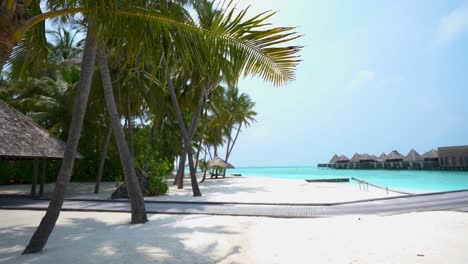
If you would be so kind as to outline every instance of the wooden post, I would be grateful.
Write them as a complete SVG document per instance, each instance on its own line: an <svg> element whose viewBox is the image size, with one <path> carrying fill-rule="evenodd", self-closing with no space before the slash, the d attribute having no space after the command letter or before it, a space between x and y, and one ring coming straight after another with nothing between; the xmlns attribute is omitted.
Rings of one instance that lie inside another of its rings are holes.
<svg viewBox="0 0 468 264"><path fill-rule="evenodd" d="M47 161L45 158L42 162L42 172L40 180L40 186L39 195L41 198L44 194L44 186L46 179L46 175Z"/></svg>
<svg viewBox="0 0 468 264"><path fill-rule="evenodd" d="M33 162L33 172L31 188L31 195L34 199L36 196L36 186L38 175L39 163L38 165L38 160L36 157Z"/></svg>

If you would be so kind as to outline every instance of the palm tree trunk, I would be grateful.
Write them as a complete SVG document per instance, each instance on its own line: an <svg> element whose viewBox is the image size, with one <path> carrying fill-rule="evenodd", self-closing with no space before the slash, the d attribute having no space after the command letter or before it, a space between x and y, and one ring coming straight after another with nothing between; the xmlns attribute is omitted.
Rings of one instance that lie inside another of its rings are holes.
<svg viewBox="0 0 468 264"><path fill-rule="evenodd" d="M182 156L181 154L179 161L178 170L175 178L173 184L178 186L178 189L183 189L183 183L185 171L186 154L184 150L184 152Z"/></svg>
<svg viewBox="0 0 468 264"><path fill-rule="evenodd" d="M201 181L199 182L202 183L205 181L206 177L206 172L208 168L205 166L203 169L203 177ZM208 152L204 151L204 160L206 163L206 159L207 153Z"/></svg>
<svg viewBox="0 0 468 264"><path fill-rule="evenodd" d="M105 99L115 138L118 148L122 166L126 180L129 198L131 205L131 224L140 223L147 223L147 218L144 200L135 169L134 161L127 144L125 140L125 135L120 120L120 115L118 114L113 93L112 84L108 67L105 56L105 51L104 46L100 43L97 57L97 61L100 69L104 92Z"/></svg>
<svg viewBox="0 0 468 264"><path fill-rule="evenodd" d="M100 158L100 160L97 177L96 176L96 181L94 193L98 193L99 191L103 173L105 162L107 155L111 139L112 133L112 126L113 125L109 124L106 135L103 147Z"/></svg>
<svg viewBox="0 0 468 264"><path fill-rule="evenodd" d="M52 197L45 215L42 219L40 224L22 254L28 254L40 252L44 247L53 229L58 218L63 204L66 187L70 180L81 132L93 75L94 64L96 56L96 42L95 38L91 33L91 27L89 22L88 27L88 32L81 65L81 76L78 85L75 99L71 124L60 170L56 181L56 185Z"/></svg>
<svg viewBox="0 0 468 264"><path fill-rule="evenodd" d="M230 131L226 134L228 135L228 140L226 150L225 160L226 162L229 155L229 151L232 139L231 135L232 131L232 127L228 130Z"/></svg>
<svg viewBox="0 0 468 264"><path fill-rule="evenodd" d="M227 162L233 149L236 142L240 133L241 128L242 124L242 121L239 125L238 129L236 133L236 135L233 141L229 150L228 151L225 161Z"/></svg>
<svg viewBox="0 0 468 264"><path fill-rule="evenodd" d="M190 172L191 182L194 197L195 196L201 196L201 194L196 177L196 174L194 170L194 165L192 156L192 152L190 140L188 132L185 126L184 122L178 101L175 92L174 86L168 70L167 75L168 89L170 93L172 103L176 111L176 115L184 142L184 149L188 156Z"/></svg>
<svg viewBox="0 0 468 264"><path fill-rule="evenodd" d="M153 123L151 127L149 138L149 143L151 147L154 147L154 142L156 131L158 127L157 123L153 120Z"/></svg>
<svg viewBox="0 0 468 264"><path fill-rule="evenodd" d="M197 160L198 161L199 161L199 155L201 151L204 141L204 137L207 124L207 107L205 107L204 116L203 122L202 131L201 139L199 143L199 146L196 157ZM197 170L198 166L198 162L195 167L195 170ZM206 158L206 153L205 151L205 156L204 161Z"/></svg>
<svg viewBox="0 0 468 264"><path fill-rule="evenodd" d="M210 160L214 159L213 158L212 154L211 153L210 146L208 146L210 145L206 146L206 148L210 157Z"/></svg>
<svg viewBox="0 0 468 264"><path fill-rule="evenodd" d="M126 118L128 122L128 143L130 151L133 157L134 157L134 152L133 133L133 122L131 114L131 109L130 96L128 91L127 96L127 107Z"/></svg>

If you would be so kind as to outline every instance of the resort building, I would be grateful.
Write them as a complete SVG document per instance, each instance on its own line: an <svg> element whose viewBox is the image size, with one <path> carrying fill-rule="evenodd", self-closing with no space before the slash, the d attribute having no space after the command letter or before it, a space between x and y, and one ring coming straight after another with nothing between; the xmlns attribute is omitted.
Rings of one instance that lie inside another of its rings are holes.
<svg viewBox="0 0 468 264"><path fill-rule="evenodd" d="M468 169L468 146L453 146L449 147L438 147L438 157L440 165L442 169Z"/></svg>
<svg viewBox="0 0 468 264"><path fill-rule="evenodd" d="M405 157L396 150L394 150L388 154L383 153L378 157L374 155L355 153L350 160L344 155L339 156L335 153L328 163L322 164L318 164L318 167L340 169L397 169L420 170L432 170L436 169L451 170L468 170L468 146L455 146L451 147L439 147L438 150L432 149L421 156L415 149L411 149Z"/></svg>

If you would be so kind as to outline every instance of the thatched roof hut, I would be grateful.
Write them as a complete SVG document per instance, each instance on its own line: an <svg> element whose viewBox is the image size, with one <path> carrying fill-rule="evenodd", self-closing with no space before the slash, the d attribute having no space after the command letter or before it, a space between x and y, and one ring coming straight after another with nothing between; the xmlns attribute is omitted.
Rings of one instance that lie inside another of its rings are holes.
<svg viewBox="0 0 468 264"><path fill-rule="evenodd" d="M335 164L339 158L337 155L338 154L334 154L332 158L330 159L329 164Z"/></svg>
<svg viewBox="0 0 468 264"><path fill-rule="evenodd" d="M352 157L350 161L351 162L359 162L360 160L360 156L362 156L358 153L355 153Z"/></svg>
<svg viewBox="0 0 468 264"><path fill-rule="evenodd" d="M62 159L66 144L62 141L54 136L17 110L0 100L0 159ZM77 158L81 157L78 153Z"/></svg>
<svg viewBox="0 0 468 264"><path fill-rule="evenodd" d="M52 135L46 130L18 111L4 102L0 100L0 160L34 160L33 167L33 173L31 183L31 196L36 198L36 183L38 178L39 160L42 160L44 168L46 167L46 160L58 160L63 158L66 145L64 142ZM46 176L45 173L47 171L43 168L40 183L39 197L43 195ZM78 152L74 157L79 158L83 157Z"/></svg>
<svg viewBox="0 0 468 264"><path fill-rule="evenodd" d="M214 167L219 167L231 169L232 169L236 168L231 164L218 157L215 157L215 158L209 161L208 162L208 166L209 168Z"/></svg>
<svg viewBox="0 0 468 264"><path fill-rule="evenodd" d="M396 161L402 161L406 158L398 152L399 151L394 150L393 151L389 153L389 154L385 156L384 160L387 161L391 162Z"/></svg>
<svg viewBox="0 0 468 264"><path fill-rule="evenodd" d="M339 157L336 163L348 163L350 161L349 158L344 155L343 155L339 156Z"/></svg>
<svg viewBox="0 0 468 264"><path fill-rule="evenodd" d="M422 156L415 150L413 149L412 148L406 156L405 159L407 161L421 161L423 160Z"/></svg>
<svg viewBox="0 0 468 264"><path fill-rule="evenodd" d="M373 162L377 161L377 157L374 156L374 157L366 153L359 156L359 162Z"/></svg>
<svg viewBox="0 0 468 264"><path fill-rule="evenodd" d="M432 149L422 155L422 158L426 161L438 160L439 156L438 151L434 149Z"/></svg>

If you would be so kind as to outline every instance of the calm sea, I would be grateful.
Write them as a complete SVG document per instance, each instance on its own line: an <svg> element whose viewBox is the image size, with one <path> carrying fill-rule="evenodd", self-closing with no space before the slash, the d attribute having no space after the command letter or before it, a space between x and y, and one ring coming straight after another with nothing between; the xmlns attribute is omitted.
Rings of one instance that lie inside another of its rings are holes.
<svg viewBox="0 0 468 264"><path fill-rule="evenodd" d="M317 168L316 166L280 166L276 167L239 167L228 171L228 173L239 173L244 176L267 177L286 179L310 179L333 178L349 178L353 177L381 186L403 191L426 192L432 192L468 189L468 172L452 171L422 171L400 170L338 170ZM350 183L342 183L345 184L357 184L352 180Z"/></svg>

